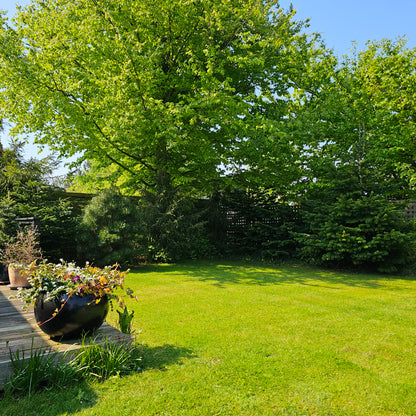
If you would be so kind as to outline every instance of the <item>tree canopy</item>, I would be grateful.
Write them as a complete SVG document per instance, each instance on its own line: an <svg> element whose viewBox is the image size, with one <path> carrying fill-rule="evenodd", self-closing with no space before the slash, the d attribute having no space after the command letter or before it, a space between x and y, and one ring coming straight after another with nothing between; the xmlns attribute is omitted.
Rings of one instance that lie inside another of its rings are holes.
<svg viewBox="0 0 416 416"><path fill-rule="evenodd" d="M80 159L88 160L97 176L133 191L163 189L167 186L180 187L197 192L209 192L219 180L231 173L242 180L258 180L259 174L276 186L291 183L297 175L296 150L284 127L288 112L288 98L307 62L319 47L301 31L304 24L293 20L293 12L283 12L276 0L159 0L155 1L111 0L32 0L30 5L19 10L12 26L3 17L0 38L1 51L0 112L15 124L14 133L34 132L38 143L48 144L63 155L81 154Z"/></svg>
<svg viewBox="0 0 416 416"><path fill-rule="evenodd" d="M106 1L100 0L32 0L31 4L19 10L11 25L3 16L0 34L0 115L14 123L13 133L34 133L38 143L48 144L63 156L78 154L81 161L88 161L87 178L110 185L117 185L132 193L186 190L198 196L230 182L235 187L270 188L283 195L293 188L301 196L327 187L336 192L374 193L392 198L411 197L416 179L415 168L415 50L406 48L404 40L369 43L366 49L339 60L328 50L317 36L304 34L305 22L296 22L293 11L283 11L276 0L209 0Z"/></svg>
<svg viewBox="0 0 416 416"><path fill-rule="evenodd" d="M299 98L293 109L293 135L297 137L297 142L303 149L304 178L308 183L302 185L302 189L317 190L332 189L336 197L340 192L347 193L356 192L363 196L373 194L393 199L411 198L414 194L416 159L416 111L414 105L416 94L416 50L407 48L404 38L395 42L388 40L370 42L365 50L357 51L337 62L333 57L327 63L325 73L317 87L299 94Z"/></svg>
<svg viewBox="0 0 416 416"><path fill-rule="evenodd" d="M146 245L160 258L180 250L190 253L192 244L199 249L206 244L196 231L202 228L201 212L194 211L192 197L206 196L218 189L250 190L252 195L261 195L256 201L280 202L284 199L301 203L303 220L302 229L290 230L285 222L272 230L262 226L258 239L271 245L267 251L277 253L295 247L289 236L295 239L302 256L322 262L373 266L392 270L413 256L414 231L401 217L401 207L395 201L414 198L416 179L416 49L407 49L405 40L370 42L365 49L339 59L324 44L319 35L305 35L306 22L297 22L293 10L282 11L277 0L33 0L10 22L2 15L0 27L0 118L11 120L14 134L34 134L38 144L47 144L63 156L79 155L79 162L87 162L83 176L106 187L116 185L131 194L140 195ZM289 241L283 248L280 239Z"/></svg>

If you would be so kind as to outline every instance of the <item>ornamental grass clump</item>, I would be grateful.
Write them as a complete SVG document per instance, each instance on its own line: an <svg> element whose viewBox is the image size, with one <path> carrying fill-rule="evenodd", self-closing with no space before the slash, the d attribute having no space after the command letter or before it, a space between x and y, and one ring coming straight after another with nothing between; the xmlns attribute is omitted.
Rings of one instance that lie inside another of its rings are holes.
<svg viewBox="0 0 416 416"><path fill-rule="evenodd" d="M82 379L103 381L111 377L127 375L135 371L140 372L142 364L142 348L128 344L119 344L106 340L101 345L96 344L84 346L76 355L70 363L73 368L76 369L76 372Z"/></svg>
<svg viewBox="0 0 416 416"><path fill-rule="evenodd" d="M18 289L17 297L23 301L28 305L35 304L38 299L50 300L58 296L65 294L69 296L76 295L80 296L89 295L93 295L97 300L105 296L111 298L119 298L113 292L118 288L123 288L124 278L129 270L124 271L120 271L118 265L108 266L101 268L92 266L88 263L83 267L79 267L72 263L67 263L63 261L57 264L49 263L45 260L35 267L33 263L24 269L29 275L28 280L31 286L29 289ZM131 292L127 289L126 291L130 296Z"/></svg>
<svg viewBox="0 0 416 416"><path fill-rule="evenodd" d="M58 352L46 349L41 349L34 348L34 342L32 338L32 343L30 351L30 356L26 357L24 351L9 349L13 374L5 384L5 390L6 394L22 395L28 394L29 398L32 393L44 390L61 390L75 383L80 382L82 378L73 365L65 360L65 356L59 357Z"/></svg>

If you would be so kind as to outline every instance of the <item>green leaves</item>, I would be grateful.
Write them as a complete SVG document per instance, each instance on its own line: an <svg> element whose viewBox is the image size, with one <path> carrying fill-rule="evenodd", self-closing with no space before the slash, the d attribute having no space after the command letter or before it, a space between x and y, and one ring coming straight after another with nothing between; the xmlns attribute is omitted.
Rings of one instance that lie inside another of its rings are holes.
<svg viewBox="0 0 416 416"><path fill-rule="evenodd" d="M298 35L302 25L291 21L292 15L278 10L276 1L211 1L159 0L155 2L126 0L105 2L97 0L46 0L33 2L20 12L12 29L4 20L0 35L1 49L0 110L4 116L16 122L14 133L35 132L38 143L47 143L63 155L80 153L80 160L89 160L104 177L111 171L111 179L131 192L156 189L158 185L158 172L163 171L171 185L196 193L209 193L221 179L219 167L229 165L244 173L245 181L258 182L243 166L249 165L258 173L263 170L270 171L276 160L282 158L282 167L294 149L290 141L281 139L282 122L287 114L287 97L293 84L290 75L307 54L308 42L304 36ZM272 179L279 186L293 180L293 174ZM258 145L264 149L260 155L256 150ZM256 167L261 161L264 168Z"/></svg>
<svg viewBox="0 0 416 416"><path fill-rule="evenodd" d="M415 235L414 224L405 220L401 217L400 204L394 204L383 198L375 196L363 197L354 197L350 195L337 196L335 202L310 201L303 207L305 216L306 232L302 234L298 233L296 239L301 245L300 256L311 262L347 267L369 267L385 272L393 272L413 258L415 251Z"/></svg>
<svg viewBox="0 0 416 416"><path fill-rule="evenodd" d="M372 192L395 198L411 197L414 193L413 180L416 151L414 140L416 131L415 118L412 103L415 97L416 65L415 50L406 48L404 40L393 41L386 40L379 42L369 43L364 51L356 51L351 57L346 57L335 66L333 58L326 59L326 78L322 76L322 84L309 95L300 93L299 104L295 107L297 123L294 133L302 146L306 145L303 157L306 174L315 184L330 182L334 189L343 190L341 184L346 178L350 184L355 183L354 189L366 195ZM307 131L298 131L303 128Z"/></svg>

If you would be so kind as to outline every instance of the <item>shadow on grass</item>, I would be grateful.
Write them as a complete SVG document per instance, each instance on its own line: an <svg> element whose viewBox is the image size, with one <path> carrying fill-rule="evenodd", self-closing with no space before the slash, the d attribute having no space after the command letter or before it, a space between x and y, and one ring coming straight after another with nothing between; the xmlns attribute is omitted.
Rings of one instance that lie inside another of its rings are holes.
<svg viewBox="0 0 416 416"><path fill-rule="evenodd" d="M98 400L98 396L91 386L85 380L75 386L69 387L64 390L51 390L33 394L30 396L0 395L0 416L5 415L26 415L24 416L38 415L57 416L63 414L75 414L85 409L95 406ZM188 359L197 357L190 349L173 345L165 345L152 347L145 345L139 345L142 357L142 371L154 369L161 370L167 370L167 366L174 364L180 364L183 359Z"/></svg>
<svg viewBox="0 0 416 416"><path fill-rule="evenodd" d="M188 359L197 357L190 349L182 347L178 347L173 345L167 345L152 347L146 345L142 345L142 370L144 371L152 369L164 370L168 369L166 367L173 364L180 364L183 359Z"/></svg>
<svg viewBox="0 0 416 416"><path fill-rule="evenodd" d="M24 396L6 395L0 400L0 415L18 415L33 416L37 415L54 416L65 414L75 414L83 410L94 406L98 402L98 397L95 391L90 387L86 381L79 383L78 381L75 386L60 390L50 390Z"/></svg>
<svg viewBox="0 0 416 416"><path fill-rule="evenodd" d="M310 266L293 264L273 265L249 263L243 261L239 262L194 262L182 264L156 265L145 266L132 271L140 274L147 273L157 273L163 275L178 275L211 283L216 286L221 287L230 284L261 285L287 284L289 283L313 286L327 287L333 289L344 285L355 287L370 288L374 289L386 287L392 288L393 281L416 281L415 277L388 275L374 273L368 274L363 273L331 270ZM406 289L402 284L394 289Z"/></svg>

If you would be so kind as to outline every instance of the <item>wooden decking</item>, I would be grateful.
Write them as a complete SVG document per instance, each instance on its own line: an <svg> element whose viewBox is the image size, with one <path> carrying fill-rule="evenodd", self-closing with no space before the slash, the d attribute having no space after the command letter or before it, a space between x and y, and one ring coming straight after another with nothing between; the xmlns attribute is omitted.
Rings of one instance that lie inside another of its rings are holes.
<svg viewBox="0 0 416 416"><path fill-rule="evenodd" d="M36 324L32 307L25 311L22 307L23 303L18 300L8 298L16 293L16 291L9 289L7 285L0 285L0 389L2 389L5 382L12 373L12 369L10 359L10 350L14 351L19 350L20 354L24 353L25 358L29 357L32 346L37 349L57 351L60 353L80 348L79 340L66 340L62 342L56 342L51 340L47 335L42 332ZM107 340L120 343L129 341L130 337L122 333L105 322L90 339L85 340L86 343L99 343Z"/></svg>

